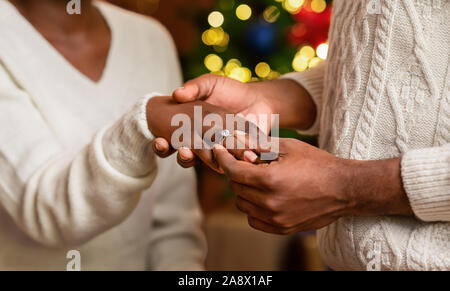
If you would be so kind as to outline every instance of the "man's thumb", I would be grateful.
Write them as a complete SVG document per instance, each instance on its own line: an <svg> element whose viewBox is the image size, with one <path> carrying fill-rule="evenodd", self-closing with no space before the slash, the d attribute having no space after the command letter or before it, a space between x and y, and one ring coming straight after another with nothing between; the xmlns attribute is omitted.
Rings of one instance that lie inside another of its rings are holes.
<svg viewBox="0 0 450 291"><path fill-rule="evenodd" d="M181 103L191 102L196 100L199 99L199 89L197 85L195 84L191 84L187 83L184 87L179 88L174 91L172 96L175 101Z"/></svg>

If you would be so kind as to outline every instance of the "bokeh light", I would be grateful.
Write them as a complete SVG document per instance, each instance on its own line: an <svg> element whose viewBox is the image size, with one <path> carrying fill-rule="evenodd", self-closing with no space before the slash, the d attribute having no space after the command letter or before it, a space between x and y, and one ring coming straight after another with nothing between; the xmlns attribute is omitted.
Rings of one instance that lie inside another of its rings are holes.
<svg viewBox="0 0 450 291"><path fill-rule="evenodd" d="M311 10L317 13L321 13L326 9L327 5L325 0L312 0L311 3Z"/></svg>
<svg viewBox="0 0 450 291"><path fill-rule="evenodd" d="M256 65L255 70L256 75L261 78L264 78L268 77L271 71L270 65L265 62L261 62Z"/></svg>
<svg viewBox="0 0 450 291"><path fill-rule="evenodd" d="M304 0L286 0L283 2L283 6L285 10L292 14L295 14L299 12L301 8L304 3Z"/></svg>
<svg viewBox="0 0 450 291"><path fill-rule="evenodd" d="M318 57L324 60L327 58L328 50L328 44L324 43L318 46L316 50L317 54Z"/></svg>
<svg viewBox="0 0 450 291"><path fill-rule="evenodd" d="M227 76L229 76L233 70L233 69L241 67L242 65L240 61L236 59L230 59L225 66L224 71Z"/></svg>
<svg viewBox="0 0 450 291"><path fill-rule="evenodd" d="M269 6L264 10L263 15L264 18L266 22L272 23L276 22L280 15L280 10L275 6Z"/></svg>
<svg viewBox="0 0 450 291"><path fill-rule="evenodd" d="M252 10L249 5L244 4L240 4L236 9L236 15L239 19L244 21L249 19L250 18L252 14Z"/></svg>
<svg viewBox="0 0 450 291"><path fill-rule="evenodd" d="M292 61L292 66L294 70L299 72L304 71L308 68L309 62L310 59L307 56L298 54L294 57L293 63Z"/></svg>
<svg viewBox="0 0 450 291"><path fill-rule="evenodd" d="M317 57L312 58L309 62L308 67L311 68L316 66L323 61L323 60Z"/></svg>
<svg viewBox="0 0 450 291"><path fill-rule="evenodd" d="M208 70L212 72L216 72L221 70L223 66L223 60L218 55L214 54L209 54L209 55L205 57L204 62L205 65Z"/></svg>
<svg viewBox="0 0 450 291"><path fill-rule="evenodd" d="M224 17L222 13L218 11L214 11L210 13L208 17L208 23L213 27L219 27L223 24L224 20Z"/></svg>
<svg viewBox="0 0 450 291"><path fill-rule="evenodd" d="M306 58L311 59L314 57L315 57L316 53L314 49L311 46L307 45L305 46L303 46L298 53L301 55L305 56Z"/></svg>
<svg viewBox="0 0 450 291"><path fill-rule="evenodd" d="M228 76L230 78L243 82L248 82L251 80L252 76L251 70L245 67L236 67L238 68L234 68Z"/></svg>

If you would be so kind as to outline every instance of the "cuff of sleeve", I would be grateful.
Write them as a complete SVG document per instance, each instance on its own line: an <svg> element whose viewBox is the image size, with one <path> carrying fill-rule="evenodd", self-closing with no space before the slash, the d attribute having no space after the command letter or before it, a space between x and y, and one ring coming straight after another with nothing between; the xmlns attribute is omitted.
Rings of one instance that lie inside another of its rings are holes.
<svg viewBox="0 0 450 291"><path fill-rule="evenodd" d="M401 166L401 171L404 187L415 215L420 219L424 221L450 221L450 176L448 160L450 153L450 146L445 151L449 153L443 153L443 147L414 150L407 153L403 156Z"/></svg>
<svg viewBox="0 0 450 291"><path fill-rule="evenodd" d="M139 177L146 176L156 165L156 160L151 145L154 137L148 128L146 112L146 107L149 99L161 94L153 93L147 95L139 100L124 116L105 131L102 141L104 153L107 160L115 169L126 175L133 177Z"/></svg>
<svg viewBox="0 0 450 291"><path fill-rule="evenodd" d="M315 67L303 72L295 72L283 75L281 78L284 79L289 79L295 81L301 85L311 96L316 106L317 111L317 115L316 119L314 123L309 129L305 130L300 130L299 133L307 135L315 135L319 134L320 126L320 119L321 115L322 103L323 86L326 63L324 62Z"/></svg>

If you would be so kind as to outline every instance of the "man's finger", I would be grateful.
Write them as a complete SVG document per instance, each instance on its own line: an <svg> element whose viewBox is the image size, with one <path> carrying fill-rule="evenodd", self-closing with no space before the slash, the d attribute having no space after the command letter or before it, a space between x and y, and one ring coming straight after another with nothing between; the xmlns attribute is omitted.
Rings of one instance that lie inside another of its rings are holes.
<svg viewBox="0 0 450 291"><path fill-rule="evenodd" d="M273 214L266 210L254 204L250 201L244 199L238 196L237 198L236 196L236 205L238 209L242 212L243 212L252 217L258 218L260 220L270 224Z"/></svg>
<svg viewBox="0 0 450 291"><path fill-rule="evenodd" d="M267 208L266 203L268 196L263 192L261 190L263 189L260 189L241 184L233 181L230 181L230 187L233 192L236 196L246 200L257 206L261 208Z"/></svg>
<svg viewBox="0 0 450 291"><path fill-rule="evenodd" d="M215 75L211 74L207 74L186 82L184 86L178 89L173 92L173 99L178 102L182 103L194 101L200 99L209 97L217 81L220 76Z"/></svg>
<svg viewBox="0 0 450 291"><path fill-rule="evenodd" d="M219 167L215 161L214 155L212 151L212 150L207 149L204 149L200 150L193 150L196 156L205 164L214 171L220 174L224 174L224 171Z"/></svg>
<svg viewBox="0 0 450 291"><path fill-rule="evenodd" d="M289 228L283 228L275 226L274 226L259 219L255 217L248 216L248 223L252 228L268 233L281 235L285 235L297 232L299 231L297 227Z"/></svg>
<svg viewBox="0 0 450 291"><path fill-rule="evenodd" d="M214 155L216 161L219 166L232 181L242 184L251 186L260 187L262 183L262 169L258 166L244 161L236 160L234 156L227 151L222 145L216 144L213 148Z"/></svg>
<svg viewBox="0 0 450 291"><path fill-rule="evenodd" d="M155 154L162 158L168 157L169 156L174 153L174 150L167 141L166 139L162 138L156 138L152 143L152 147Z"/></svg>

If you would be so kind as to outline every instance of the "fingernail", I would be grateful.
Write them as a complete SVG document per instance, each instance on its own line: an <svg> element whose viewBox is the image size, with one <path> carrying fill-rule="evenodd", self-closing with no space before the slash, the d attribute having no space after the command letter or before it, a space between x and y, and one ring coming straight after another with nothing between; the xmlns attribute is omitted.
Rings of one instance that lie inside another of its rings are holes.
<svg viewBox="0 0 450 291"><path fill-rule="evenodd" d="M156 149L161 152L163 151L162 145L160 145L157 141L155 144Z"/></svg>
<svg viewBox="0 0 450 291"><path fill-rule="evenodd" d="M185 88L183 85L181 88L180 86L177 90L176 88L176 91L180 90L184 90Z"/></svg>
<svg viewBox="0 0 450 291"><path fill-rule="evenodd" d="M253 163L257 160L258 157L254 152L250 151L245 151L243 155L244 159L245 160L250 162Z"/></svg>
<svg viewBox="0 0 450 291"><path fill-rule="evenodd" d="M184 161L188 161L192 160L193 157L192 156L190 157L183 156L182 152L183 154L183 152L186 153L190 152L190 148L189 150L187 147L181 147L179 150L180 154L180 158Z"/></svg>

